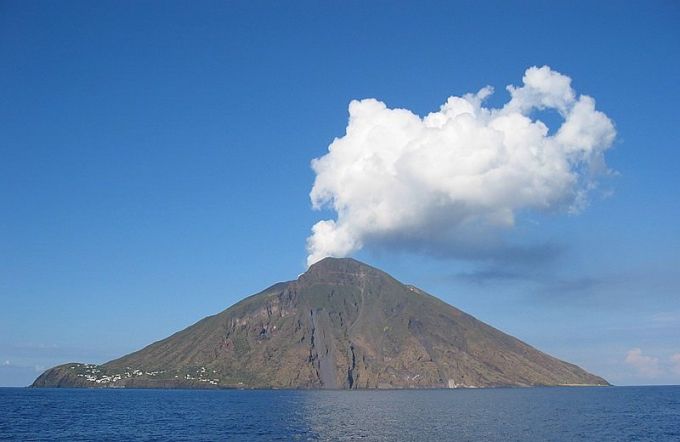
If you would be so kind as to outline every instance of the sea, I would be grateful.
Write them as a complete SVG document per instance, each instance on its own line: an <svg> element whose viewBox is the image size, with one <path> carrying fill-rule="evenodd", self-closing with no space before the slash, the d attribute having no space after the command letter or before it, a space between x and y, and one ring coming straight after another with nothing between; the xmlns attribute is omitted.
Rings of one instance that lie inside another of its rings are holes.
<svg viewBox="0 0 680 442"><path fill-rule="evenodd" d="M648 387L571 387L427 390L329 391L269 390L176 390L0 388L0 439L23 441L41 440L88 441L206 441L230 440L241 441L297 440L436 441L680 441L680 386Z"/></svg>

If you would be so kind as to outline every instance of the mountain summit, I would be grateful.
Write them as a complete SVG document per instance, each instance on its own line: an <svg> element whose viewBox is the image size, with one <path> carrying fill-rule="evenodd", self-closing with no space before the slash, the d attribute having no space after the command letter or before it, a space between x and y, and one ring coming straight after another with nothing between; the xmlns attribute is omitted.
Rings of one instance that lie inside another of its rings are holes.
<svg viewBox="0 0 680 442"><path fill-rule="evenodd" d="M343 389L389 388L439 388L552 385L607 385L606 381L576 366L554 358L484 323L413 286L405 285L383 272L353 259L326 258L313 265L295 281L279 283L177 333L131 354L101 365L70 363L47 370L34 382L33 387L238 388L320 388Z"/></svg>

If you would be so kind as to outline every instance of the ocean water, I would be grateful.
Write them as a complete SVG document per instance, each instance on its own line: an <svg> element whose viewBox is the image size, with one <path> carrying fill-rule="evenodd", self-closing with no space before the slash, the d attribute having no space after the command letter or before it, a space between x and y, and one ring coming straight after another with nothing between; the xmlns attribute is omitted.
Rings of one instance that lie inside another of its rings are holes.
<svg viewBox="0 0 680 442"><path fill-rule="evenodd" d="M332 391L226 390L23 389L19 388L0 388L0 440L118 440L122 441L137 440L348 440L479 441L680 441L680 386L662 387L559 388L455 390Z"/></svg>

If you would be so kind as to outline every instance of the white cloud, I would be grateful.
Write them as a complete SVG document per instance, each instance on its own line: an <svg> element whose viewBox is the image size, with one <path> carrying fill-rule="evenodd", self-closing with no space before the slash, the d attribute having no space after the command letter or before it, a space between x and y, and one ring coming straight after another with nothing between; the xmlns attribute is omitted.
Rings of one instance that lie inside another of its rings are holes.
<svg viewBox="0 0 680 442"><path fill-rule="evenodd" d="M449 98L439 111L421 117L406 109L392 109L376 99L353 100L349 106L349 120L345 135L332 141L327 154L311 162L316 178L310 195L314 209L329 207L337 213L337 219L321 221L314 225L307 243L309 265L326 256L345 257L369 244L391 243L413 248L424 248L434 244L460 247L460 254L491 233L500 232L513 227L517 211L528 209L545 211L562 210L577 212L585 206L588 192L594 187L597 174L606 171L603 155L615 138L615 129L608 117L595 109L595 102L590 96L578 96L571 86L571 79L545 66L526 69L521 87L508 86L511 98L501 109L485 108L482 103L494 90L487 86L477 93ZM544 123L532 116L535 110L553 109L563 120L553 135Z"/></svg>
<svg viewBox="0 0 680 442"><path fill-rule="evenodd" d="M657 377L663 373L659 366L659 358L643 355L640 348L633 348L627 352L625 362L637 369L638 373L645 377L652 378Z"/></svg>
<svg viewBox="0 0 680 442"><path fill-rule="evenodd" d="M680 376L680 353L676 353L670 357L671 364L671 371L675 374Z"/></svg>

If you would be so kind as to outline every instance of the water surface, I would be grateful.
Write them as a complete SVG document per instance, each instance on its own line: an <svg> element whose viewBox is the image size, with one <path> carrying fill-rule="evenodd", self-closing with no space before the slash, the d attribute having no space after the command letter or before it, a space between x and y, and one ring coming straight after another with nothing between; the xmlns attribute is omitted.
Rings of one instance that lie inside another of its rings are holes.
<svg viewBox="0 0 680 442"><path fill-rule="evenodd" d="M521 441L532 440L561 441L655 441L680 440L680 386L668 387L544 388L520 389L350 391L214 390L37 389L0 388L0 439L7 440L291 440L461 440Z"/></svg>

